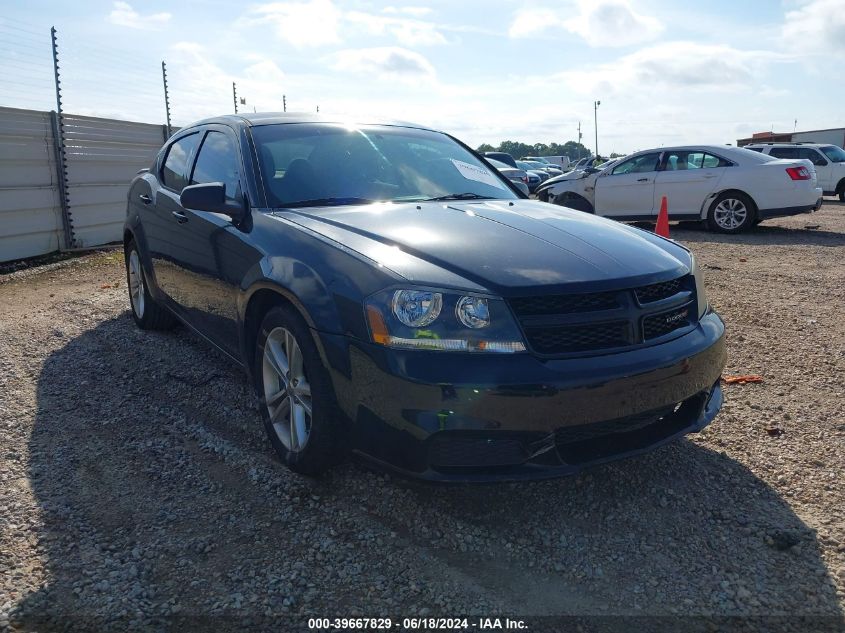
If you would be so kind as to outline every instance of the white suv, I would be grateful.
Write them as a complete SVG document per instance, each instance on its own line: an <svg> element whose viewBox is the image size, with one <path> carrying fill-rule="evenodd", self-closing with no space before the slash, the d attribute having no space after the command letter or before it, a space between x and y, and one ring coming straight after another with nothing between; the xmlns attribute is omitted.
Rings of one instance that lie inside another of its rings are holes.
<svg viewBox="0 0 845 633"><path fill-rule="evenodd" d="M745 146L745 148L783 159L802 159L809 160L814 164L819 185L827 196L838 195L841 201L845 201L845 150L835 145L808 143L756 143Z"/></svg>

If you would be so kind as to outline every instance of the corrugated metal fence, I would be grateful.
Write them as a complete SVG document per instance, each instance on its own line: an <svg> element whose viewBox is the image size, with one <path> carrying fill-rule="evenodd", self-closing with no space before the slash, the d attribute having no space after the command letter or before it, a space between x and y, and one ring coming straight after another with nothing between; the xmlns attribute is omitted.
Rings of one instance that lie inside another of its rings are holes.
<svg viewBox="0 0 845 633"><path fill-rule="evenodd" d="M53 113L0 107L0 262L43 254L62 249L91 247L121 240L128 184L137 171L149 166L166 138L166 126L66 114L59 118ZM57 138L64 138L65 170L61 165L61 153L56 151ZM63 205L61 190L66 190L66 201Z"/></svg>

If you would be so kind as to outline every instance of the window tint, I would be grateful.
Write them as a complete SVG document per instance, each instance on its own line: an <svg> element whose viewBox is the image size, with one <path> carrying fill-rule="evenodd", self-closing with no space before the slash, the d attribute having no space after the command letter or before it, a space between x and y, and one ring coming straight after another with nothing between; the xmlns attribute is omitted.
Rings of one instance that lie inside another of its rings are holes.
<svg viewBox="0 0 845 633"><path fill-rule="evenodd" d="M190 184L221 182L225 185L226 197L235 199L239 194L239 175L237 150L232 139L223 133L215 131L209 131L201 145Z"/></svg>
<svg viewBox="0 0 845 633"><path fill-rule="evenodd" d="M798 148L782 147L775 147L770 150L770 155L778 158L793 159L798 159Z"/></svg>
<svg viewBox="0 0 845 633"><path fill-rule="evenodd" d="M627 160L621 163L613 169L611 173L615 175L634 173L640 173L656 171L657 169L660 156L660 153L656 153L643 154Z"/></svg>
<svg viewBox="0 0 845 633"><path fill-rule="evenodd" d="M180 139L170 146L161 174L163 184L167 187L180 192L187 184L187 168L197 146L200 136L199 134L193 133Z"/></svg>
<svg viewBox="0 0 845 633"><path fill-rule="evenodd" d="M817 150L810 148L798 148L798 158L810 160L812 162L816 165L825 165L828 163L821 154Z"/></svg>
<svg viewBox="0 0 845 633"><path fill-rule="evenodd" d="M821 148L822 152L825 154L828 159L835 163L841 163L845 162L845 152L842 148L835 146L826 146Z"/></svg>
<svg viewBox="0 0 845 633"><path fill-rule="evenodd" d="M730 166L729 162L711 154L699 151L672 151L667 153L664 165L664 170L668 171L723 167Z"/></svg>
<svg viewBox="0 0 845 633"><path fill-rule="evenodd" d="M330 199L328 203L338 205L358 203L362 200L383 201L401 201L422 200L452 195L511 199L517 197L498 171L480 162L473 154L444 134L396 126L366 126L358 127L324 124L255 125L253 132L269 207L306 206L313 201Z"/></svg>

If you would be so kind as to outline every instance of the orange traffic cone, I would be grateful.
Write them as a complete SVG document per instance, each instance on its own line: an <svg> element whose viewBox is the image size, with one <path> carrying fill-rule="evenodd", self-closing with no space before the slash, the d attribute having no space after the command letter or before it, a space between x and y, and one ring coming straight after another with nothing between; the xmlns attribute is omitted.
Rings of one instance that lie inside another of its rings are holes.
<svg viewBox="0 0 845 633"><path fill-rule="evenodd" d="M669 232L668 209L668 201L666 196L662 196L661 205L655 229L656 234L666 238L670 238Z"/></svg>

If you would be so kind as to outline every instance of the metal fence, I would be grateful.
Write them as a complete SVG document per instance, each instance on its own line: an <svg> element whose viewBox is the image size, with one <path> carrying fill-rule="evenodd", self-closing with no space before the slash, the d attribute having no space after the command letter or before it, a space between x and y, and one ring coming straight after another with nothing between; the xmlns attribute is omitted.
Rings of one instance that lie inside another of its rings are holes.
<svg viewBox="0 0 845 633"><path fill-rule="evenodd" d="M48 253L56 250L89 247L121 240L126 206L127 184L139 169L149 167L156 153L167 137L167 126L93 117L0 107L0 262Z"/></svg>

